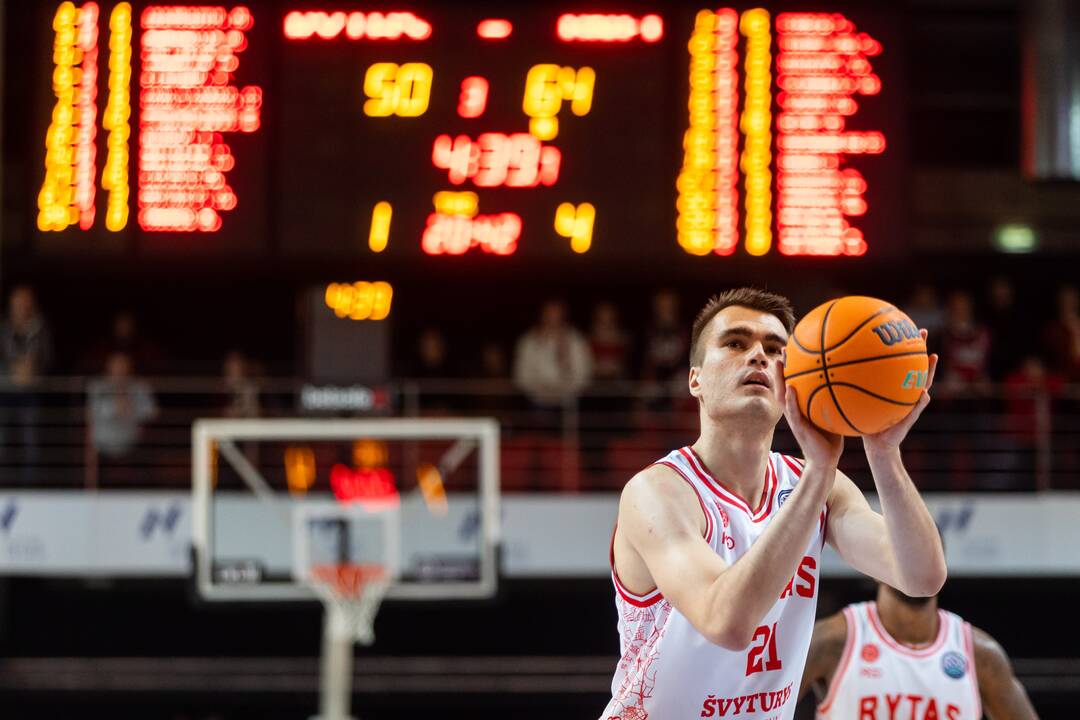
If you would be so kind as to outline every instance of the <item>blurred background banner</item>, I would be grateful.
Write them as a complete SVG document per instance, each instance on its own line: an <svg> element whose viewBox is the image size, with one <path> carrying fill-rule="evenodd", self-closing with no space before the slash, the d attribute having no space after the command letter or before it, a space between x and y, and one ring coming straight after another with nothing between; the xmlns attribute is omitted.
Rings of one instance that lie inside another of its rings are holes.
<svg viewBox="0 0 1080 720"><path fill-rule="evenodd" d="M0 572L9 575L67 578L190 577L191 509L188 494L120 490L102 497L80 493L0 493ZM1080 574L1080 527L1075 521L1080 514L1080 494L1003 497L937 493L926 500L945 539L951 577L1054 577ZM610 575L608 545L618 505L615 495L571 496L538 493L503 498L504 533L501 573L508 578L602 579ZM239 557L256 553L259 566L285 573L292 561L276 520L256 512L258 499L238 496L219 500L230 505L229 515L250 517L247 522L233 526L244 530L221 537L221 555ZM466 554L473 545L478 526L475 513L462 512L448 518L455 531L449 534L421 528L406 540L405 556L429 553ZM854 572L830 551L821 572L827 577L854 577Z"/></svg>

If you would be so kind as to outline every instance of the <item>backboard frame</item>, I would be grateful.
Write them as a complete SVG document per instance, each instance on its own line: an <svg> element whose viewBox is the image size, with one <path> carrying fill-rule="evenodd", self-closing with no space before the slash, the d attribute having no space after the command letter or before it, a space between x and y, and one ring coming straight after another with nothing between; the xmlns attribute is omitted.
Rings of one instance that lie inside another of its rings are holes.
<svg viewBox="0 0 1080 720"><path fill-rule="evenodd" d="M464 582L451 581L425 584L393 584L386 595L386 600L481 600L493 597L497 592L500 532L499 447L499 424L490 418L226 419L198 419L192 427L192 536L195 583L200 596L207 601L266 602L317 601L320 597L308 586L295 580L273 583L218 583L213 578L213 494L211 464L213 443L223 441L262 440L285 441L349 440L360 438L396 440L475 440L479 474L479 580ZM276 501L257 492L265 502Z"/></svg>

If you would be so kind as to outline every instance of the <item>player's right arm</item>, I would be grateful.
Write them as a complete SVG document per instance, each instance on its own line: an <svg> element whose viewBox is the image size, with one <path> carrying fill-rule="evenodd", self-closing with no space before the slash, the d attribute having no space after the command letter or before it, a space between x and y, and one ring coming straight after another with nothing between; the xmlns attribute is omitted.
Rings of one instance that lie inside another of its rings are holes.
<svg viewBox="0 0 1080 720"><path fill-rule="evenodd" d="M816 622L798 695L800 701L809 690L813 690L818 704L824 699L834 675L842 658L847 639L847 623L844 613L840 612Z"/></svg>
<svg viewBox="0 0 1080 720"><path fill-rule="evenodd" d="M687 483L666 466L657 465L642 471L629 482L622 493L615 547L616 569L625 584L632 574L640 587L649 578L671 605L681 612L705 638L729 650L741 650L749 645L762 622L792 576L813 535L836 473L835 461L815 464L809 457L800 482L783 507L785 522L773 522L753 545L733 566L725 563L703 538L705 522L697 496ZM645 572L623 572L634 570L635 560L644 565Z"/></svg>
<svg viewBox="0 0 1080 720"><path fill-rule="evenodd" d="M979 629L972 628L976 671L981 701L986 715L992 720L1039 720L1024 688L1015 676L1009 659L1003 648L990 635Z"/></svg>

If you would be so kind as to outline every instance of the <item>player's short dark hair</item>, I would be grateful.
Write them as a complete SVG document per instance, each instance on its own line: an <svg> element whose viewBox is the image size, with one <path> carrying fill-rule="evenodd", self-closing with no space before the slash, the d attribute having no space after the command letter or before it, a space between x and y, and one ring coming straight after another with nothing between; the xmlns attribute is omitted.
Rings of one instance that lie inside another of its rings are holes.
<svg viewBox="0 0 1080 720"><path fill-rule="evenodd" d="M794 310L791 302L784 296L755 288L745 287L728 290L712 297L698 314L693 324L690 349L690 361L691 367L701 362L699 343L701 335L705 328L718 312L730 306L737 306L772 314L780 320L790 336L795 324Z"/></svg>

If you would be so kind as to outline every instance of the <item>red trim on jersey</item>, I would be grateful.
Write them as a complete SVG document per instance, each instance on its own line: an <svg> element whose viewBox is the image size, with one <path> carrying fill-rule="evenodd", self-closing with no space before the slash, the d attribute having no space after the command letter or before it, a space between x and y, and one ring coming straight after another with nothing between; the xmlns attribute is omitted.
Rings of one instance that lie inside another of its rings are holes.
<svg viewBox="0 0 1080 720"><path fill-rule="evenodd" d="M706 523L706 528L704 538L707 542L711 543L714 529L714 523L711 512L709 510L696 486L689 477L688 478L678 466L665 460L661 460L656 463L670 468L675 471L678 475L684 479L694 492L698 500L705 517Z"/></svg>
<svg viewBox="0 0 1080 720"><path fill-rule="evenodd" d="M798 460L790 456L784 455L780 455L784 461L796 475L796 477L801 477L804 467L798 463Z"/></svg>
<svg viewBox="0 0 1080 720"><path fill-rule="evenodd" d="M876 610L876 603L867 603L867 613L871 626L883 642L892 649L902 654L912 657L926 657L938 651L944 644L947 638L949 620L947 614L939 608L938 615L939 626L937 636L933 642L928 646L920 648L913 648L894 639L885 629Z"/></svg>
<svg viewBox="0 0 1080 720"><path fill-rule="evenodd" d="M847 606L843 609L847 630L843 653L831 680L825 697L818 707L817 711L818 717L825 717L834 701L853 654L856 637L856 620L853 609Z"/></svg>
<svg viewBox="0 0 1080 720"><path fill-rule="evenodd" d="M969 659L969 672L974 696L975 708L974 718L982 717L981 695L978 683L975 654L974 649L973 630L970 623L964 622L962 626L963 640L966 653Z"/></svg>
<svg viewBox="0 0 1080 720"><path fill-rule="evenodd" d="M748 503L727 488L710 473L692 448L687 446L679 450L701 481L720 499L749 515L752 522L756 523L761 521L768 516L776 490L777 482L777 476L770 457L767 464L762 495L757 509L751 510Z"/></svg>
<svg viewBox="0 0 1080 720"><path fill-rule="evenodd" d="M613 583L618 593L627 603L640 608L649 607L664 598L657 587L647 593L639 595L629 590L624 586L619 578L615 567L614 546L615 534L617 530L617 521L614 530L613 528L610 550L610 564Z"/></svg>
<svg viewBox="0 0 1080 720"><path fill-rule="evenodd" d="M648 592L641 595L634 593L624 586L619 578L615 567L614 548L615 533L617 532L617 521L612 534L610 552L610 563L613 582L617 590L624 600L637 607L649 607L664 598L657 587ZM656 463L673 469L690 486L698 500L705 517L706 525L704 536L706 542L711 543L714 529L714 521L699 491L692 481L675 464L662 460Z"/></svg>

